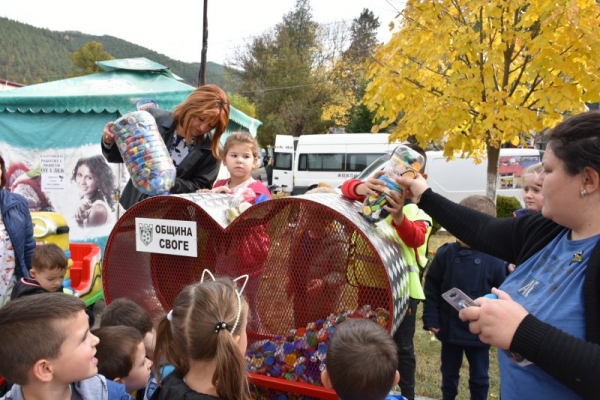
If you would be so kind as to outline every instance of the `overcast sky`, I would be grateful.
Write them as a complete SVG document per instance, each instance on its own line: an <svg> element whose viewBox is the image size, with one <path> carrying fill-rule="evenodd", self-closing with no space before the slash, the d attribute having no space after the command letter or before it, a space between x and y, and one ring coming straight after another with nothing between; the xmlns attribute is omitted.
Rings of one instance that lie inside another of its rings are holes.
<svg viewBox="0 0 600 400"><path fill-rule="evenodd" d="M76 0L55 0L51 1L29 0L1 0L0 16L39 27L60 31L74 30L93 35L109 35L132 42L178 60L189 62L200 62L202 41L203 0L169 0L165 1L113 0L92 1ZM271 29L282 20L283 15L292 10L296 0L208 0L208 48L207 59L221 64L232 57L235 48L244 44L250 38ZM403 6L405 0L312 0L313 18L316 22L325 23L344 21L349 26L354 18L358 17L364 8L370 9L379 19L381 26L378 35L380 41L387 42L391 36L388 26Z"/></svg>

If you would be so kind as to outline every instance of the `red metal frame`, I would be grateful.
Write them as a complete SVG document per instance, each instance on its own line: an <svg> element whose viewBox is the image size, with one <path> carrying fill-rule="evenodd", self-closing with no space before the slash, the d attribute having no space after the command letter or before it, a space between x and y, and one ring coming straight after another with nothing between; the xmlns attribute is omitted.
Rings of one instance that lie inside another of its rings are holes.
<svg viewBox="0 0 600 400"><path fill-rule="evenodd" d="M333 389L328 389L324 387L295 381L290 381L280 378L269 377L269 376L250 373L248 374L250 383L259 386L284 391L290 393L295 393L328 400L336 400L339 398Z"/></svg>

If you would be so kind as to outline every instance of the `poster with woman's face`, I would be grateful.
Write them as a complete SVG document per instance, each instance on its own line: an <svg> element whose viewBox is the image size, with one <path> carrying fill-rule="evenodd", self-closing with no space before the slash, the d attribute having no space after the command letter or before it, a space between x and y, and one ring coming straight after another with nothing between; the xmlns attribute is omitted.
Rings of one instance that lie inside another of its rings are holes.
<svg viewBox="0 0 600 400"><path fill-rule="evenodd" d="M125 186L120 184L123 166L119 164L109 164L101 154L99 145L90 145L75 149L51 149L35 152L11 149L3 151L7 172L7 189L24 196L27 200L31 211L54 211L59 213L66 219L70 229L70 240L74 241L109 235L119 215L118 202L120 188Z"/></svg>

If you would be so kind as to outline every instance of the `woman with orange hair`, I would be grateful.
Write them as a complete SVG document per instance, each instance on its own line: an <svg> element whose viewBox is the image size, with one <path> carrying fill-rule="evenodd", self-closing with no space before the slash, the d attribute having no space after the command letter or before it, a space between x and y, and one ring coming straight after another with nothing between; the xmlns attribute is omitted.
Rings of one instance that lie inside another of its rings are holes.
<svg viewBox="0 0 600 400"><path fill-rule="evenodd" d="M224 91L215 85L206 85L196 88L185 101L175 108L172 112L155 108L146 109L155 119L160 133L168 149L177 171L175 183L171 190L172 194L192 193L199 189L211 189L220 168L219 155L219 146L220 138L228 125L230 108L229 101ZM113 121L105 125L102 135L102 152L107 161L113 163L124 163L118 148L115 144L116 138L112 129ZM122 194L120 203L126 210L148 196L137 190L129 180Z"/></svg>

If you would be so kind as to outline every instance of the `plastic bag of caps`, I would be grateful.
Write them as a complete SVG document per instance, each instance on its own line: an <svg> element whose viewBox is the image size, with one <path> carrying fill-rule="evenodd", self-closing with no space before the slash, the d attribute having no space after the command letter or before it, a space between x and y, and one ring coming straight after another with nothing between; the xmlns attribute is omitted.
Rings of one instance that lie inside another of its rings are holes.
<svg viewBox="0 0 600 400"><path fill-rule="evenodd" d="M145 111L134 111L123 116L114 123L112 129L116 136L116 143L135 187L143 193L150 195L159 195L168 194L175 182L176 170L165 144L158 130L156 122L151 114Z"/></svg>

